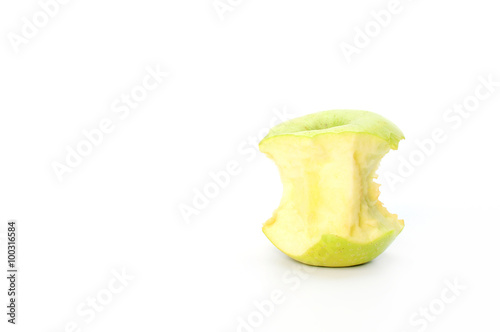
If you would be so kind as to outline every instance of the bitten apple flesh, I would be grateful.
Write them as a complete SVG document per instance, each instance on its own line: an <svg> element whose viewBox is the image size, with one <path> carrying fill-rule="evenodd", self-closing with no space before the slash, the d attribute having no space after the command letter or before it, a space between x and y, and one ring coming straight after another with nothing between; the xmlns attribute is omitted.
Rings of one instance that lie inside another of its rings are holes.
<svg viewBox="0 0 500 332"><path fill-rule="evenodd" d="M382 253L391 243L404 227L404 222L395 215L388 212L379 200L379 185L373 181L376 177L376 171L382 158L391 148L396 149L399 141L404 137L400 130L393 124L384 118L371 112L360 111L339 110L318 113L288 121L273 128L260 144L260 150L268 155L278 166L283 184L283 194L279 207L263 227L264 233L276 247L292 258L308 265L336 267L357 265L370 261Z"/></svg>

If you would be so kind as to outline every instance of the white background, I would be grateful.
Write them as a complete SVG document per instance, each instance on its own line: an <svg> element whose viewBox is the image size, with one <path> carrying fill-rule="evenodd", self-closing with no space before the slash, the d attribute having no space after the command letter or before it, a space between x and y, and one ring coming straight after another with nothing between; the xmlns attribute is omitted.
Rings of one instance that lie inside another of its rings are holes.
<svg viewBox="0 0 500 332"><path fill-rule="evenodd" d="M401 0L399 13L348 62L340 47L342 42L352 44L357 31L374 20L369 12L387 9L389 1L235 1L222 20L211 1L93 0L67 2L39 31L16 49L11 41L13 34L22 36L23 16L29 20L42 9L36 0L19 0L0 3L0 137L1 267L6 270L5 236L7 219L19 220L19 325L6 324L7 279L0 282L1 331L69 332L73 321L81 331L376 331L495 331L499 330L498 207L498 142L500 86L460 123L443 119L448 109L474 95L480 76L500 82L500 54L498 8L492 0L458 1ZM384 254L369 264L352 268L307 270L281 253L261 233L261 226L278 206L282 188L276 167L263 154L250 152L248 140L269 128L277 109L298 116L327 109L367 109L387 117L402 129L407 139L384 159L380 169L384 204L406 221L406 228ZM53 162L65 163L67 145L74 148L85 138L81 131L96 129L104 117L113 120L114 130L60 182L53 168ZM142 84L148 66L170 72L168 77L122 120L111 108L116 99ZM178 210L182 204L192 206L194 193L212 182L209 172L219 172L235 161L240 172L188 222ZM426 140L440 127L448 137L392 188L383 174L397 174L401 160L418 155L416 141ZM92 297L109 295L107 287L122 270L133 278L91 319L76 312ZM273 291L283 292L283 299L266 318L256 310L255 301L267 303ZM440 298L454 281L465 287L447 304ZM432 318L418 325L410 320L431 305ZM253 316L255 328L238 327Z"/></svg>

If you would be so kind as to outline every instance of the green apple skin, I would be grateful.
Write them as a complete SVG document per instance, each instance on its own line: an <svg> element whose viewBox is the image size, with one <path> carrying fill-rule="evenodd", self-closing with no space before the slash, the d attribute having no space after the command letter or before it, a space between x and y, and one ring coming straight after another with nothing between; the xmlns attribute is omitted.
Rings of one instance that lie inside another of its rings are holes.
<svg viewBox="0 0 500 332"><path fill-rule="evenodd" d="M394 240L399 233L391 231L371 242L361 244L351 242L343 238L329 234L323 235L320 241L312 247L305 253L299 256L290 255L285 252L283 252L296 261L312 266L331 267L346 267L360 265L371 261L380 255Z"/></svg>
<svg viewBox="0 0 500 332"><path fill-rule="evenodd" d="M358 265L371 261L379 255L389 246L404 227L404 220L399 220L396 215L389 213L378 199L380 193L378 189L379 185L373 182L380 160L390 149L397 149L399 141L405 137L400 129L388 120L372 112L348 110L336 110L312 114L285 122L271 129L269 133L259 144L260 150L268 155L277 164L284 187L282 199L280 205L271 218L263 226L264 233L275 246L293 259L308 265L332 267L341 267Z"/></svg>
<svg viewBox="0 0 500 332"><path fill-rule="evenodd" d="M367 111L355 110L333 110L315 113L289 120L273 127L259 144L265 143L272 138L282 136L290 136L313 137L324 134L330 134L350 132L351 133L365 133L377 136L388 142L392 149L397 150L399 141L405 138L403 133L394 123L375 113Z"/></svg>

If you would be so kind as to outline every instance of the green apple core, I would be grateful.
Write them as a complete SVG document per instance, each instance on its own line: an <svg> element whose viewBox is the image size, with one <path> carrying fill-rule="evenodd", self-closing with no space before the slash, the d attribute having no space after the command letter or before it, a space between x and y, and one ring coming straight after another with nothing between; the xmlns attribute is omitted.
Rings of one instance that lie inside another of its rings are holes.
<svg viewBox="0 0 500 332"><path fill-rule="evenodd" d="M398 219L397 215L389 213L379 200L379 184L375 183L376 171L383 156L398 144L403 135L395 125L377 114L363 111L343 111L322 112L289 121L275 127L260 143L260 150L268 155L278 167L283 185L283 195L279 206L272 216L263 226L263 231L273 244L290 257L307 264L321 266L348 266L361 264L370 261L385 250L404 227L404 221Z"/></svg>

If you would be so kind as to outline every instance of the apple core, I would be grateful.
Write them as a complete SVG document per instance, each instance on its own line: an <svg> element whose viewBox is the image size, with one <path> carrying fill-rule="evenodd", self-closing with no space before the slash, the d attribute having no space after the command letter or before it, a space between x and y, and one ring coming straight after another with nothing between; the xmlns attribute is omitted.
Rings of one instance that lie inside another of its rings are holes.
<svg viewBox="0 0 500 332"><path fill-rule="evenodd" d="M378 199L380 194L379 185L373 181L376 177L376 171L383 156L392 149L397 149L399 141L404 138L402 132L391 122L379 115L365 111L343 110L335 110L312 114L291 120L274 127L260 143L259 149L273 160L278 167L283 185L283 195L279 206L272 216L263 226L263 231L274 245L293 259L309 265L337 267L357 265L368 262L382 253L391 243L404 227L404 222L394 214L389 213Z"/></svg>

